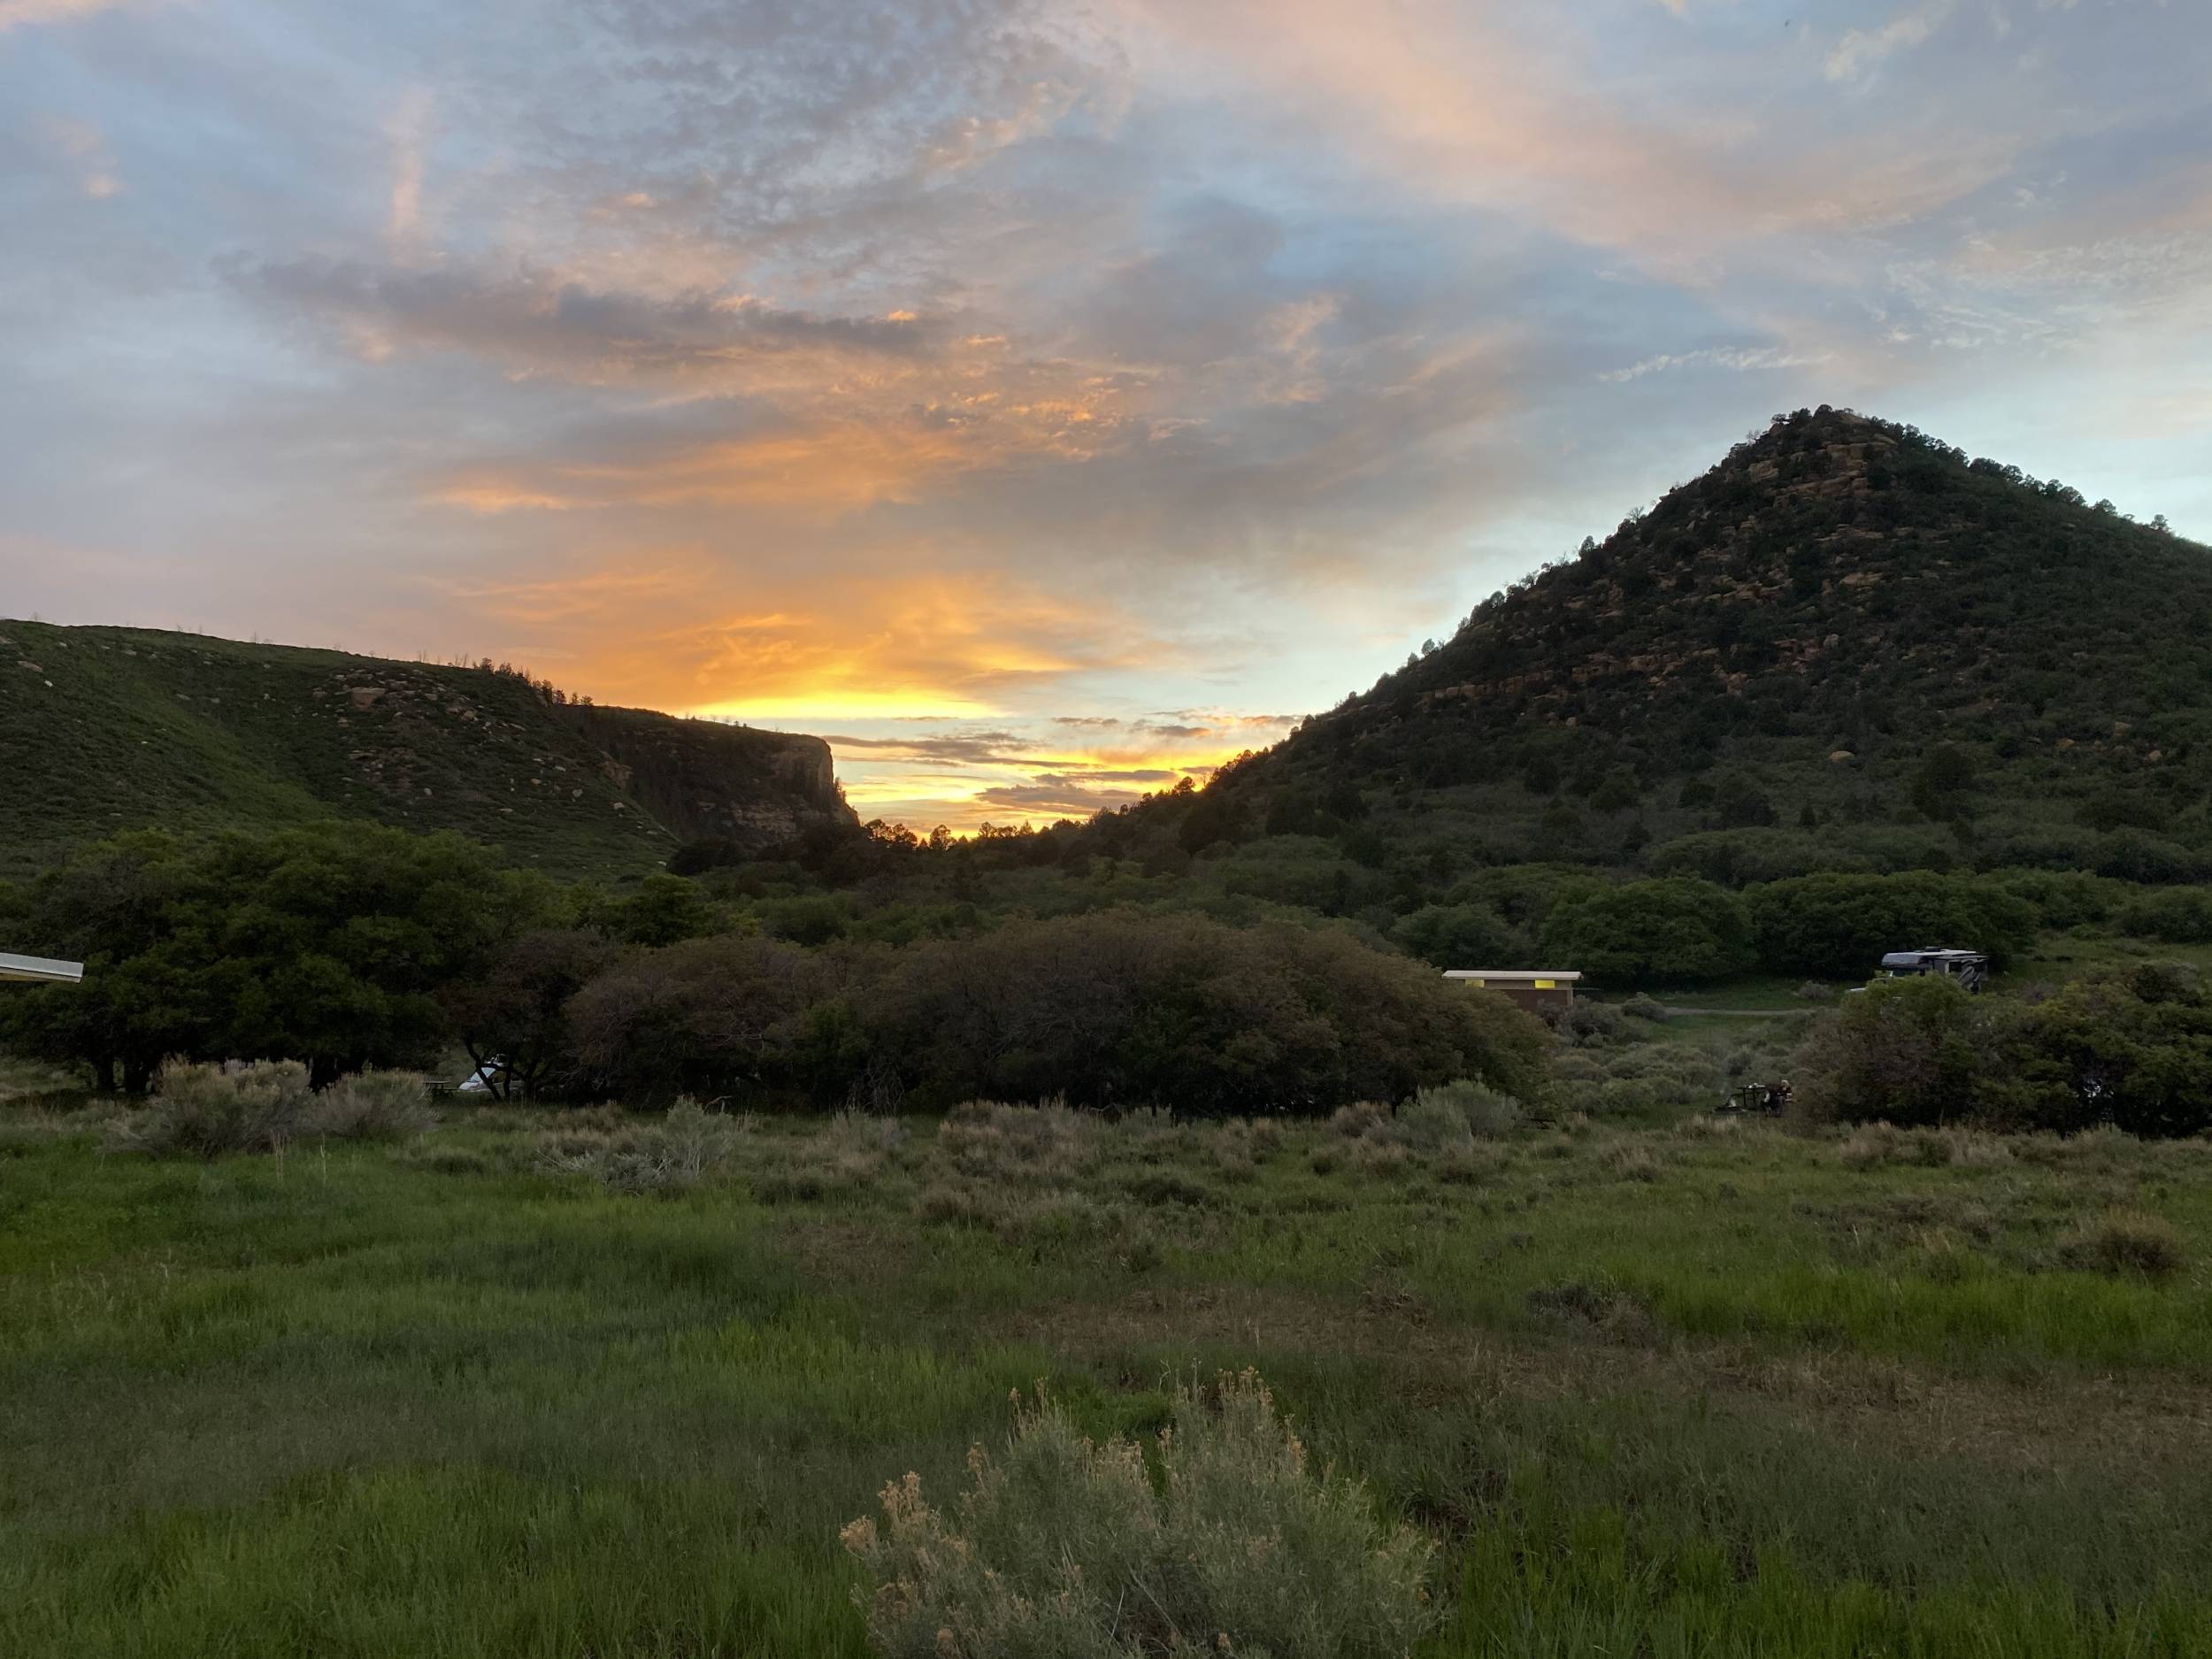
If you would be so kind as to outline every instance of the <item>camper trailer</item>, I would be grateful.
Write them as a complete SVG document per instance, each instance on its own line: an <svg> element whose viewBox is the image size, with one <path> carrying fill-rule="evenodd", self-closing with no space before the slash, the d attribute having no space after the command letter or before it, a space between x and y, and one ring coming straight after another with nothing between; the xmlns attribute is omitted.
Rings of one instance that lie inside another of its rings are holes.
<svg viewBox="0 0 2212 1659"><path fill-rule="evenodd" d="M1985 954L1961 949L1934 947L1886 953L1882 958L1880 973L1884 979L1939 975L1951 979L1970 993L1978 994L1985 988L1989 976L1989 959Z"/></svg>

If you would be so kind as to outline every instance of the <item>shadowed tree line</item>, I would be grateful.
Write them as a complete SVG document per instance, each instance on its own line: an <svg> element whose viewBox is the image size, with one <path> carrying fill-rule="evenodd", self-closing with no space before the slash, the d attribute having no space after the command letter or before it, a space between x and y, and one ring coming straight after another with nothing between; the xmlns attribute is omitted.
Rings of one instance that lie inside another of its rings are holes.
<svg viewBox="0 0 2212 1659"><path fill-rule="evenodd" d="M500 1059L516 1092L620 1096L646 1104L685 1093L767 1104L837 1104L864 1088L872 1102L941 1107L969 1098L1055 1096L1096 1108L1169 1104L1189 1113L1305 1113L1466 1076L1529 1094L1541 1090L1546 1033L1503 1002L1448 986L1425 966L1327 926L1233 928L1202 916L1107 912L1005 922L990 932L910 941L778 938L761 932L763 913L787 930L810 934L803 905L743 909L684 878L659 875L622 898L505 869L472 843L354 824L189 843L150 832L97 844L7 901L15 933L88 964L84 986L34 991L0 1008L12 1043L42 1057L84 1064L102 1087L142 1091L164 1060L302 1059L319 1087L363 1067L429 1066L457 1042L479 1062Z"/></svg>

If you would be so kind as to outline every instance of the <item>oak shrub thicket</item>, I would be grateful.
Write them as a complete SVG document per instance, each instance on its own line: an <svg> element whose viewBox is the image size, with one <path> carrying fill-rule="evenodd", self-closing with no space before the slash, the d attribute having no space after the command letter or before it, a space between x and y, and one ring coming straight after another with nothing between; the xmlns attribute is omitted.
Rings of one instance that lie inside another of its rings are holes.
<svg viewBox="0 0 2212 1659"><path fill-rule="evenodd" d="M1547 1034L1504 1002L1444 981L1432 967L1364 941L1347 924L1231 926L1200 915L1103 910L897 944L850 938L811 945L757 932L762 918L709 902L683 878L658 877L623 902L506 869L460 838L335 824L188 844L161 833L134 833L88 848L15 900L15 926L47 949L88 962L84 985L31 990L0 1005L6 1041L26 1053L87 1065L100 1088L143 1092L165 1062L301 1061L317 1089L364 1068L431 1067L458 1044L477 1062L501 1057L511 1090L664 1103L684 1094L766 1106L840 1106L864 1087L871 1102L941 1109L971 1098L1063 1099L1085 1107L1163 1105L1196 1115L1317 1112L1464 1077L1527 1096L1542 1089Z"/></svg>

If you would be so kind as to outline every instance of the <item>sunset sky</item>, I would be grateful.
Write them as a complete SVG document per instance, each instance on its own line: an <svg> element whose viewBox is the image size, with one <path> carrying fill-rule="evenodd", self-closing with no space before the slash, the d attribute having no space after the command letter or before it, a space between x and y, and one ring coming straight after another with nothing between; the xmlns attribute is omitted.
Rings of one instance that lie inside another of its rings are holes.
<svg viewBox="0 0 2212 1659"><path fill-rule="evenodd" d="M1700 471L1773 411L1828 401L1891 417L2212 539L2212 6L2200 0L1210 0L498 3L448 0L0 0L0 614L158 626L400 655L507 658L593 697L828 734L861 814L959 826L1084 814L1266 742L1453 627L1482 596Z"/></svg>

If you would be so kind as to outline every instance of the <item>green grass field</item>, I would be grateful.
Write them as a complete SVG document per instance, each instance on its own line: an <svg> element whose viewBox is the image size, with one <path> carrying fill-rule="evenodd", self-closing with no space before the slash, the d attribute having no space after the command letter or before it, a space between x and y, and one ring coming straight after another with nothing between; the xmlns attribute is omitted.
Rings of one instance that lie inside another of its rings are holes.
<svg viewBox="0 0 2212 1659"><path fill-rule="evenodd" d="M906 1470L948 1495L969 1444L1005 1426L1010 1393L1044 1379L1098 1432L1156 1424L1175 1375L1256 1364L1320 1455L1363 1476L1379 1508L1434 1533L1445 1624L1427 1652L1474 1655L2183 1655L2212 1652L2212 1145L1941 1136L1796 1138L1766 1127L1532 1127L1435 1152L1333 1131L1018 1118L954 1125L818 1119L751 1125L693 1183L626 1192L618 1153L641 1132L613 1113L455 1112L424 1139L188 1163L104 1152L95 1120L17 1102L0 1116L0 1648L27 1655L830 1655L864 1651L839 1529ZM2162 1217L2178 1235L2179 1263L2097 1267L2084 1242L2116 1209Z"/></svg>

